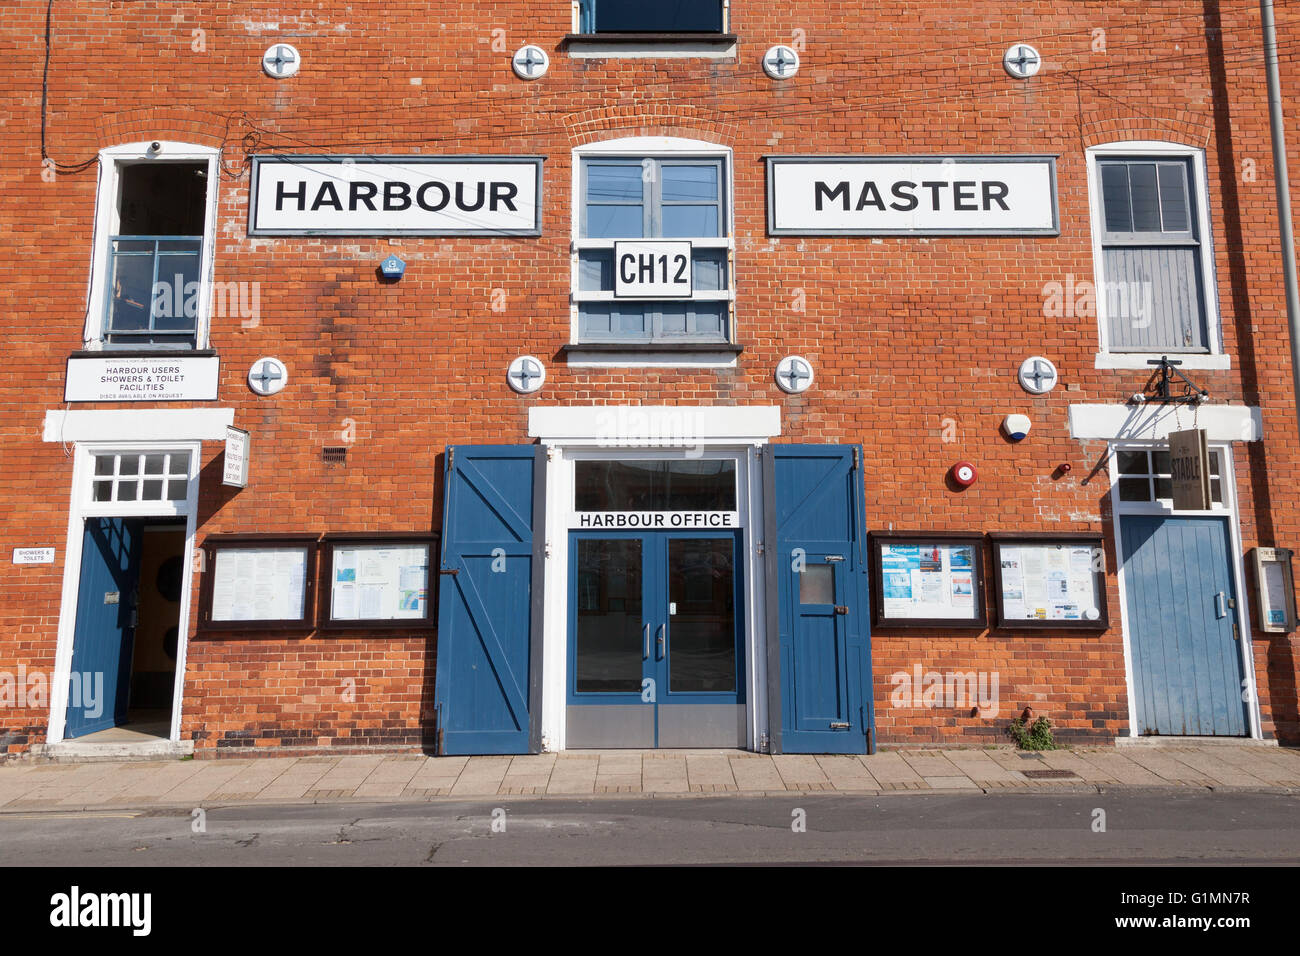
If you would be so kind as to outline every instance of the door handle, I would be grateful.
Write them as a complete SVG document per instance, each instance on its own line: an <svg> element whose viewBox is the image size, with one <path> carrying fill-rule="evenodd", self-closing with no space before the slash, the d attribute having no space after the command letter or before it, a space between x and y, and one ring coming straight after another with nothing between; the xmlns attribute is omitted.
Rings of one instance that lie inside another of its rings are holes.
<svg viewBox="0 0 1300 956"><path fill-rule="evenodd" d="M657 630L657 640L656 638L658 656L657 657L658 660L663 660L666 652L666 624L660 624Z"/></svg>
<svg viewBox="0 0 1300 956"><path fill-rule="evenodd" d="M1227 616L1225 594L1224 592L1220 591L1215 596L1216 619L1222 619Z"/></svg>
<svg viewBox="0 0 1300 956"><path fill-rule="evenodd" d="M650 644L650 630L651 626L649 622L647 622L643 625L644 647L643 659L649 659L651 653Z"/></svg>

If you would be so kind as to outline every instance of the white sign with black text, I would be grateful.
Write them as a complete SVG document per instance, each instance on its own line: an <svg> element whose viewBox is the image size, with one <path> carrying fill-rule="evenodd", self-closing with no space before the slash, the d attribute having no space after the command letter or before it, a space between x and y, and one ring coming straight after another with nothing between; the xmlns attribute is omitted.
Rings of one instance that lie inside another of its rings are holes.
<svg viewBox="0 0 1300 956"><path fill-rule="evenodd" d="M55 547L18 547L13 549L12 556L12 564L19 565L52 564L55 558Z"/></svg>
<svg viewBox="0 0 1300 956"><path fill-rule="evenodd" d="M540 236L542 157L444 156L276 156L253 157L249 235L448 236L515 235Z"/></svg>
<svg viewBox="0 0 1300 956"><path fill-rule="evenodd" d="M651 530L674 529L731 529L740 527L738 511L626 511L596 512L575 512L572 527L582 529L647 529Z"/></svg>
<svg viewBox="0 0 1300 956"><path fill-rule="evenodd" d="M223 485L243 488L247 486L249 464L250 436L248 431L227 425L223 469Z"/></svg>
<svg viewBox="0 0 1300 956"><path fill-rule="evenodd" d="M114 357L110 354L105 357L70 357L67 362L64 400L68 402L83 401L139 401L214 400L217 396L219 360L216 356L183 357L179 356L141 357Z"/></svg>
<svg viewBox="0 0 1300 956"><path fill-rule="evenodd" d="M614 261L615 275L614 293L616 297L655 298L690 298L693 294L692 267L692 247L690 241L624 241L615 243Z"/></svg>
<svg viewBox="0 0 1300 956"><path fill-rule="evenodd" d="M771 156L767 158L769 235L1059 235L1055 156L880 157L876 156Z"/></svg>

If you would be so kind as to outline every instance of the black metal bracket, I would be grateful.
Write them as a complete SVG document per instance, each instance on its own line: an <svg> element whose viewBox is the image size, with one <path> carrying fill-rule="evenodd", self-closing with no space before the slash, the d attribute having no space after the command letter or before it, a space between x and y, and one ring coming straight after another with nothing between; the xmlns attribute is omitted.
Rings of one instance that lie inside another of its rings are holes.
<svg viewBox="0 0 1300 956"><path fill-rule="evenodd" d="M1154 390L1153 396L1145 400L1168 404L1184 403L1189 404L1199 404L1209 400L1209 392L1192 382L1179 368L1183 362L1176 360L1169 360L1167 356L1163 356L1159 359L1149 359L1146 364L1156 367L1146 387L1147 391ZM1175 378L1179 380L1181 392L1176 394L1172 387L1175 383Z"/></svg>

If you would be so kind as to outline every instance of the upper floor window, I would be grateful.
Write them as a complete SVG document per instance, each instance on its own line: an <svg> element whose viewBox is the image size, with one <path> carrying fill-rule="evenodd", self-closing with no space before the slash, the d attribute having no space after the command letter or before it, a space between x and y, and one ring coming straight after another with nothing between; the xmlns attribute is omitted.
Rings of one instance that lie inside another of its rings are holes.
<svg viewBox="0 0 1300 956"><path fill-rule="evenodd" d="M724 0L699 0L689 3L647 3L642 0L579 0L579 32L586 34L613 33L723 33L725 20Z"/></svg>
<svg viewBox="0 0 1300 956"><path fill-rule="evenodd" d="M194 349L201 347L206 337L207 300L211 296L205 264L210 261L214 218L211 208L214 189L214 149L210 156L179 155L165 147L155 150L146 145L143 149L125 148L108 151L101 175L101 204L97 223L102 245L95 255L96 271L87 338L101 347L119 349L162 348Z"/></svg>
<svg viewBox="0 0 1300 956"><path fill-rule="evenodd" d="M1114 353L1217 353L1217 319L1213 307L1212 263L1206 239L1204 180L1195 155L1187 150L1170 148L1149 152L1094 152L1094 230L1099 258L1095 294L1105 350Z"/></svg>
<svg viewBox="0 0 1300 956"><path fill-rule="evenodd" d="M578 221L576 241L577 277L575 297L579 341L657 344L676 341L729 343L731 321L730 234L725 157L686 155L638 156L589 156L580 160ZM627 240L650 240L628 251Z"/></svg>

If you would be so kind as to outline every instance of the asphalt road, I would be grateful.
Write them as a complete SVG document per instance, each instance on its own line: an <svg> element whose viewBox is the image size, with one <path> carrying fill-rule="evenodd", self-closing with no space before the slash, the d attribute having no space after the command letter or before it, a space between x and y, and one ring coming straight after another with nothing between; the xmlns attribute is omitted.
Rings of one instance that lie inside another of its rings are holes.
<svg viewBox="0 0 1300 956"><path fill-rule="evenodd" d="M1268 793L1126 792L1099 794L903 794L880 797L824 796L547 799L523 798L377 805L247 806L206 808L200 818L186 810L0 813L0 865L7 866L427 866L489 865L832 864L1295 864L1300 862L1300 796ZM1105 832L1096 832L1099 811L1104 811Z"/></svg>

